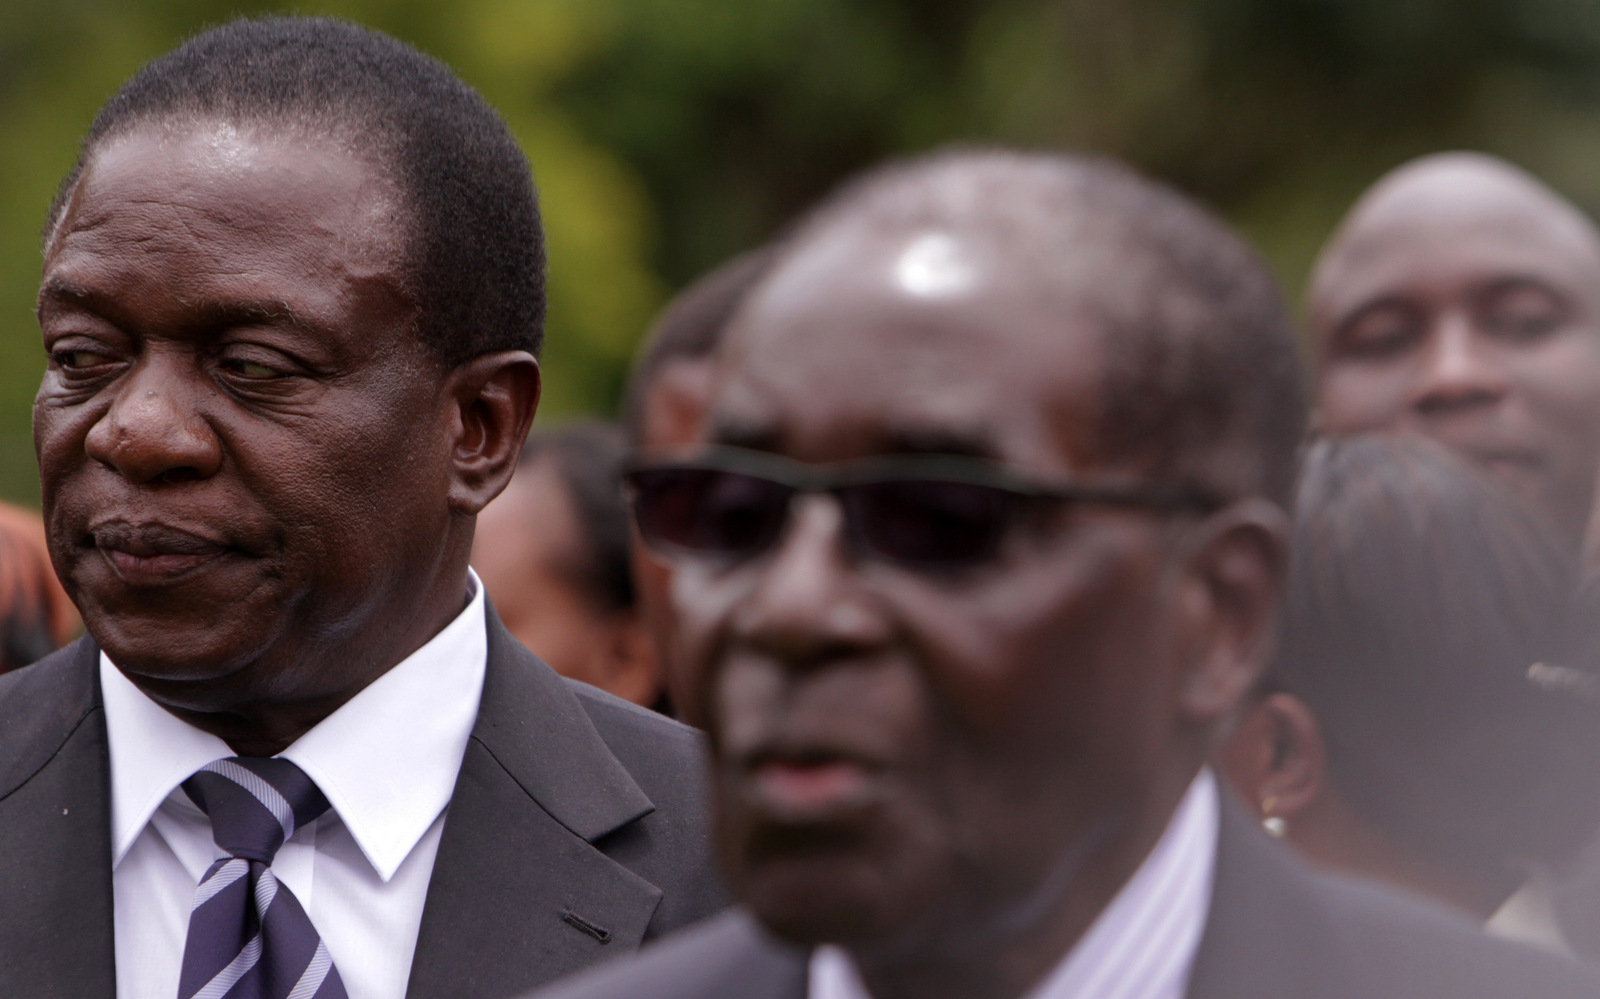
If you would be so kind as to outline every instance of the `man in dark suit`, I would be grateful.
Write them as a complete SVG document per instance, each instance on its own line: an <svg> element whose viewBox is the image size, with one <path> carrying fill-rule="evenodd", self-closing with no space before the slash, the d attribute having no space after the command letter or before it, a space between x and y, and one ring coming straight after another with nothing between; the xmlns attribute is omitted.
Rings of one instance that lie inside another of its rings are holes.
<svg viewBox="0 0 1600 999"><path fill-rule="evenodd" d="M394 40L349 24L305 18L237 22L201 35L144 68L101 111L50 215L38 312L49 362L34 412L51 559L86 621L88 637L0 684L0 996L506 997L711 913L721 905L702 823L702 747L689 729L557 675L506 634L468 566L475 516L507 483L537 405L543 301L543 242L528 165L499 117L445 67Z"/></svg>
<svg viewBox="0 0 1600 999"><path fill-rule="evenodd" d="M797 227L735 317L712 394L705 448L658 457L631 474L640 535L674 557L688 714L711 732L721 856L741 909L546 994L553 999L1087 999L1275 999L1285 996L1427 998L1594 995L1587 972L1483 936L1423 906L1311 874L1223 798L1205 761L1215 739L1268 656L1286 559L1285 514L1304 417L1292 331L1269 273L1237 237L1183 198L1113 165L1059 156L967 152L896 165L851 185Z"/></svg>

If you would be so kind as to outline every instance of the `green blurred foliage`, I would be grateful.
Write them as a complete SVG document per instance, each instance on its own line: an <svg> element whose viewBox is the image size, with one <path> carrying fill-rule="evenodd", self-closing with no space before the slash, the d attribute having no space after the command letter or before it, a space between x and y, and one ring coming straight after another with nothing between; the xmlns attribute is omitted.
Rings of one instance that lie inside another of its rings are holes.
<svg viewBox="0 0 1600 999"><path fill-rule="evenodd" d="M999 142L1086 150L1120 157L1207 200L1252 236L1293 293L1338 214L1380 172L1414 155L1443 148L1483 148L1522 163L1589 208L1600 203L1600 2L1592 0L577 0L311 0L296 11L343 15L391 32L446 60L500 109L527 150L542 191L552 262L544 419L613 408L635 343L668 292L729 255L759 242L844 175L884 158L954 142ZM246 0L20 0L0 7L0 496L29 499L37 489L26 427L42 361L32 314L42 216L97 106L141 63L207 24L283 6Z"/></svg>

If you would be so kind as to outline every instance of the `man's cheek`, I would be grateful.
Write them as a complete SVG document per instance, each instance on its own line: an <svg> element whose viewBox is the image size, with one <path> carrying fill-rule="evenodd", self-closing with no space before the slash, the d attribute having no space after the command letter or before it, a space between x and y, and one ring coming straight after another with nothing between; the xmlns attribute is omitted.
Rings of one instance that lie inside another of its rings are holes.
<svg viewBox="0 0 1600 999"><path fill-rule="evenodd" d="M1324 430L1339 433L1351 433L1385 429L1400 416L1409 389L1406 378L1401 373L1360 370L1356 371L1340 370L1324 377L1319 386L1317 412Z"/></svg>

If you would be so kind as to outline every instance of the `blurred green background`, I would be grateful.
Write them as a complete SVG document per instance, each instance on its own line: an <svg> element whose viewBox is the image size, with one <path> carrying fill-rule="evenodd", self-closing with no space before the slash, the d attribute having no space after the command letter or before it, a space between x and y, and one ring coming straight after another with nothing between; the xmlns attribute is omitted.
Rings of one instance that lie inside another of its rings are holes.
<svg viewBox="0 0 1600 999"><path fill-rule="evenodd" d="M614 409L632 347L665 297L704 269L768 236L792 213L845 174L887 156L959 141L1061 146L1118 155L1208 201L1253 237L1294 294L1318 245L1349 201L1382 171L1416 154L1444 148L1483 148L1522 163L1589 208L1600 207L1600 3L1588 0L450 0L348 0L295 6L222 0L10 0L0 5L0 496L36 504L37 481L27 426L43 358L32 314L43 213L97 106L139 65L203 26L240 15L278 9L338 14L384 29L446 60L504 113L531 158L542 192L552 264L544 420Z"/></svg>

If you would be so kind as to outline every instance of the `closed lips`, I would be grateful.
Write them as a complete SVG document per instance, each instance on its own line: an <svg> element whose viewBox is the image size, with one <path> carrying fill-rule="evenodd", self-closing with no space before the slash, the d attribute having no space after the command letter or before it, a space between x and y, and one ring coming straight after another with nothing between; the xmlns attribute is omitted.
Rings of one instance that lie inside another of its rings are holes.
<svg viewBox="0 0 1600 999"><path fill-rule="evenodd" d="M122 580L132 585L153 585L172 580L200 567L227 552L230 546L193 533L164 525L113 523L94 528L91 533L96 546Z"/></svg>
<svg viewBox="0 0 1600 999"><path fill-rule="evenodd" d="M152 557L162 555L206 555L219 553L227 548L225 544L179 529L157 524L134 525L123 522L104 524L91 531L96 546L102 549L116 551L139 557Z"/></svg>

